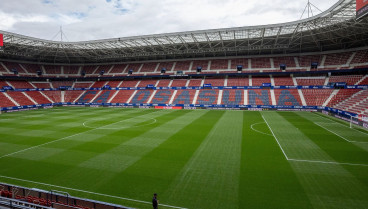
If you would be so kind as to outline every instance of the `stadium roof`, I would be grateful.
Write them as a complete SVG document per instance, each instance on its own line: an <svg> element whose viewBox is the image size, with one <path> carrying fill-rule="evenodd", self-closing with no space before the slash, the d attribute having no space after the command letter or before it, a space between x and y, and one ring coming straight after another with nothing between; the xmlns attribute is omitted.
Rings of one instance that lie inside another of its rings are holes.
<svg viewBox="0 0 368 209"><path fill-rule="evenodd" d="M90 41L70 42L50 41L2 31L4 35L4 52L0 53L0 58L9 59L17 59L30 61L54 63L79 63L112 62L191 58L253 55L288 54L293 53L316 52L331 50L337 50L368 46L368 18L356 20L356 5L355 0L340 0L328 10L309 18L297 21L279 24L206 30L128 37Z"/></svg>

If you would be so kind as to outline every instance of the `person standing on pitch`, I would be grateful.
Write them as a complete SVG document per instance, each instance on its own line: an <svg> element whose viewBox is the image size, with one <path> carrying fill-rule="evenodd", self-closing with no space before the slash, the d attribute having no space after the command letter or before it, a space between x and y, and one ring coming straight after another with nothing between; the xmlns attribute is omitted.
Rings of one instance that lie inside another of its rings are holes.
<svg viewBox="0 0 368 209"><path fill-rule="evenodd" d="M157 193L154 193L154 195L152 201L153 209L158 209L158 206L159 200L157 200Z"/></svg>

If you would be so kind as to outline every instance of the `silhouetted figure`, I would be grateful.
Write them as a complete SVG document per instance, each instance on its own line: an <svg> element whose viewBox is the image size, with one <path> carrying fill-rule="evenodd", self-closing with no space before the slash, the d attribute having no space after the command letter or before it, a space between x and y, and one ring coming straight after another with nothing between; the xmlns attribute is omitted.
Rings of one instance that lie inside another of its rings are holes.
<svg viewBox="0 0 368 209"><path fill-rule="evenodd" d="M159 201L157 198L157 194L155 192L152 200L153 209L158 209L158 205Z"/></svg>

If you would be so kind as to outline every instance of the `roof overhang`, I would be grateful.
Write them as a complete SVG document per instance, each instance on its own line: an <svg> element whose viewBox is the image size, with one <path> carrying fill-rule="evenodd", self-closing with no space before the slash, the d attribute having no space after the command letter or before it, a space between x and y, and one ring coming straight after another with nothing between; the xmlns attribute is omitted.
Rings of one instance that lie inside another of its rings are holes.
<svg viewBox="0 0 368 209"><path fill-rule="evenodd" d="M325 51L330 50L347 49L357 47L368 46L368 19L355 20L355 0L341 0L329 9L315 16L301 20L287 23L267 25L206 30L128 37L99 40L75 42L62 42L45 40L7 32L1 31L4 35L5 50L0 54L0 58L19 59L30 61L58 63L78 63L111 62L170 59L237 56L267 54L284 54Z"/></svg>

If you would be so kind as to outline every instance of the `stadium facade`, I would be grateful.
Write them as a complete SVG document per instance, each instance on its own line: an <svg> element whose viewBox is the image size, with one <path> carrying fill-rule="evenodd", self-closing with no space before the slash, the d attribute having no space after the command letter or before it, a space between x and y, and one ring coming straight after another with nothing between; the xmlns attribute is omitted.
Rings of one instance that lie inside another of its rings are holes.
<svg viewBox="0 0 368 209"><path fill-rule="evenodd" d="M292 109L344 112L344 116L365 118L368 113L366 104L367 92L368 18L356 18L356 0L340 0L328 10L310 18L287 23L270 25L184 32L77 42L61 42L44 40L2 31L4 35L4 49L0 54L1 87L2 107L3 111L48 105L84 105L160 107L165 106L185 108Z"/></svg>
<svg viewBox="0 0 368 209"><path fill-rule="evenodd" d="M77 106L176 109L203 109L278 110L318 111L368 128L368 18L356 18L356 0L339 0L334 6L318 15L302 20L280 24L184 32L77 42L67 42L49 41L3 31L4 45L0 54L0 112L7 112L61 106ZM25 200L29 202L26 206L44 208L56 204L68 208L71 204L69 200L73 201L73 207L86 208L94 208L100 204L104 208L127 208L122 206L109 204L57 194L49 196L47 192L5 184L0 184L2 190L0 200L4 199L13 205ZM23 190L23 194L16 193Z"/></svg>

